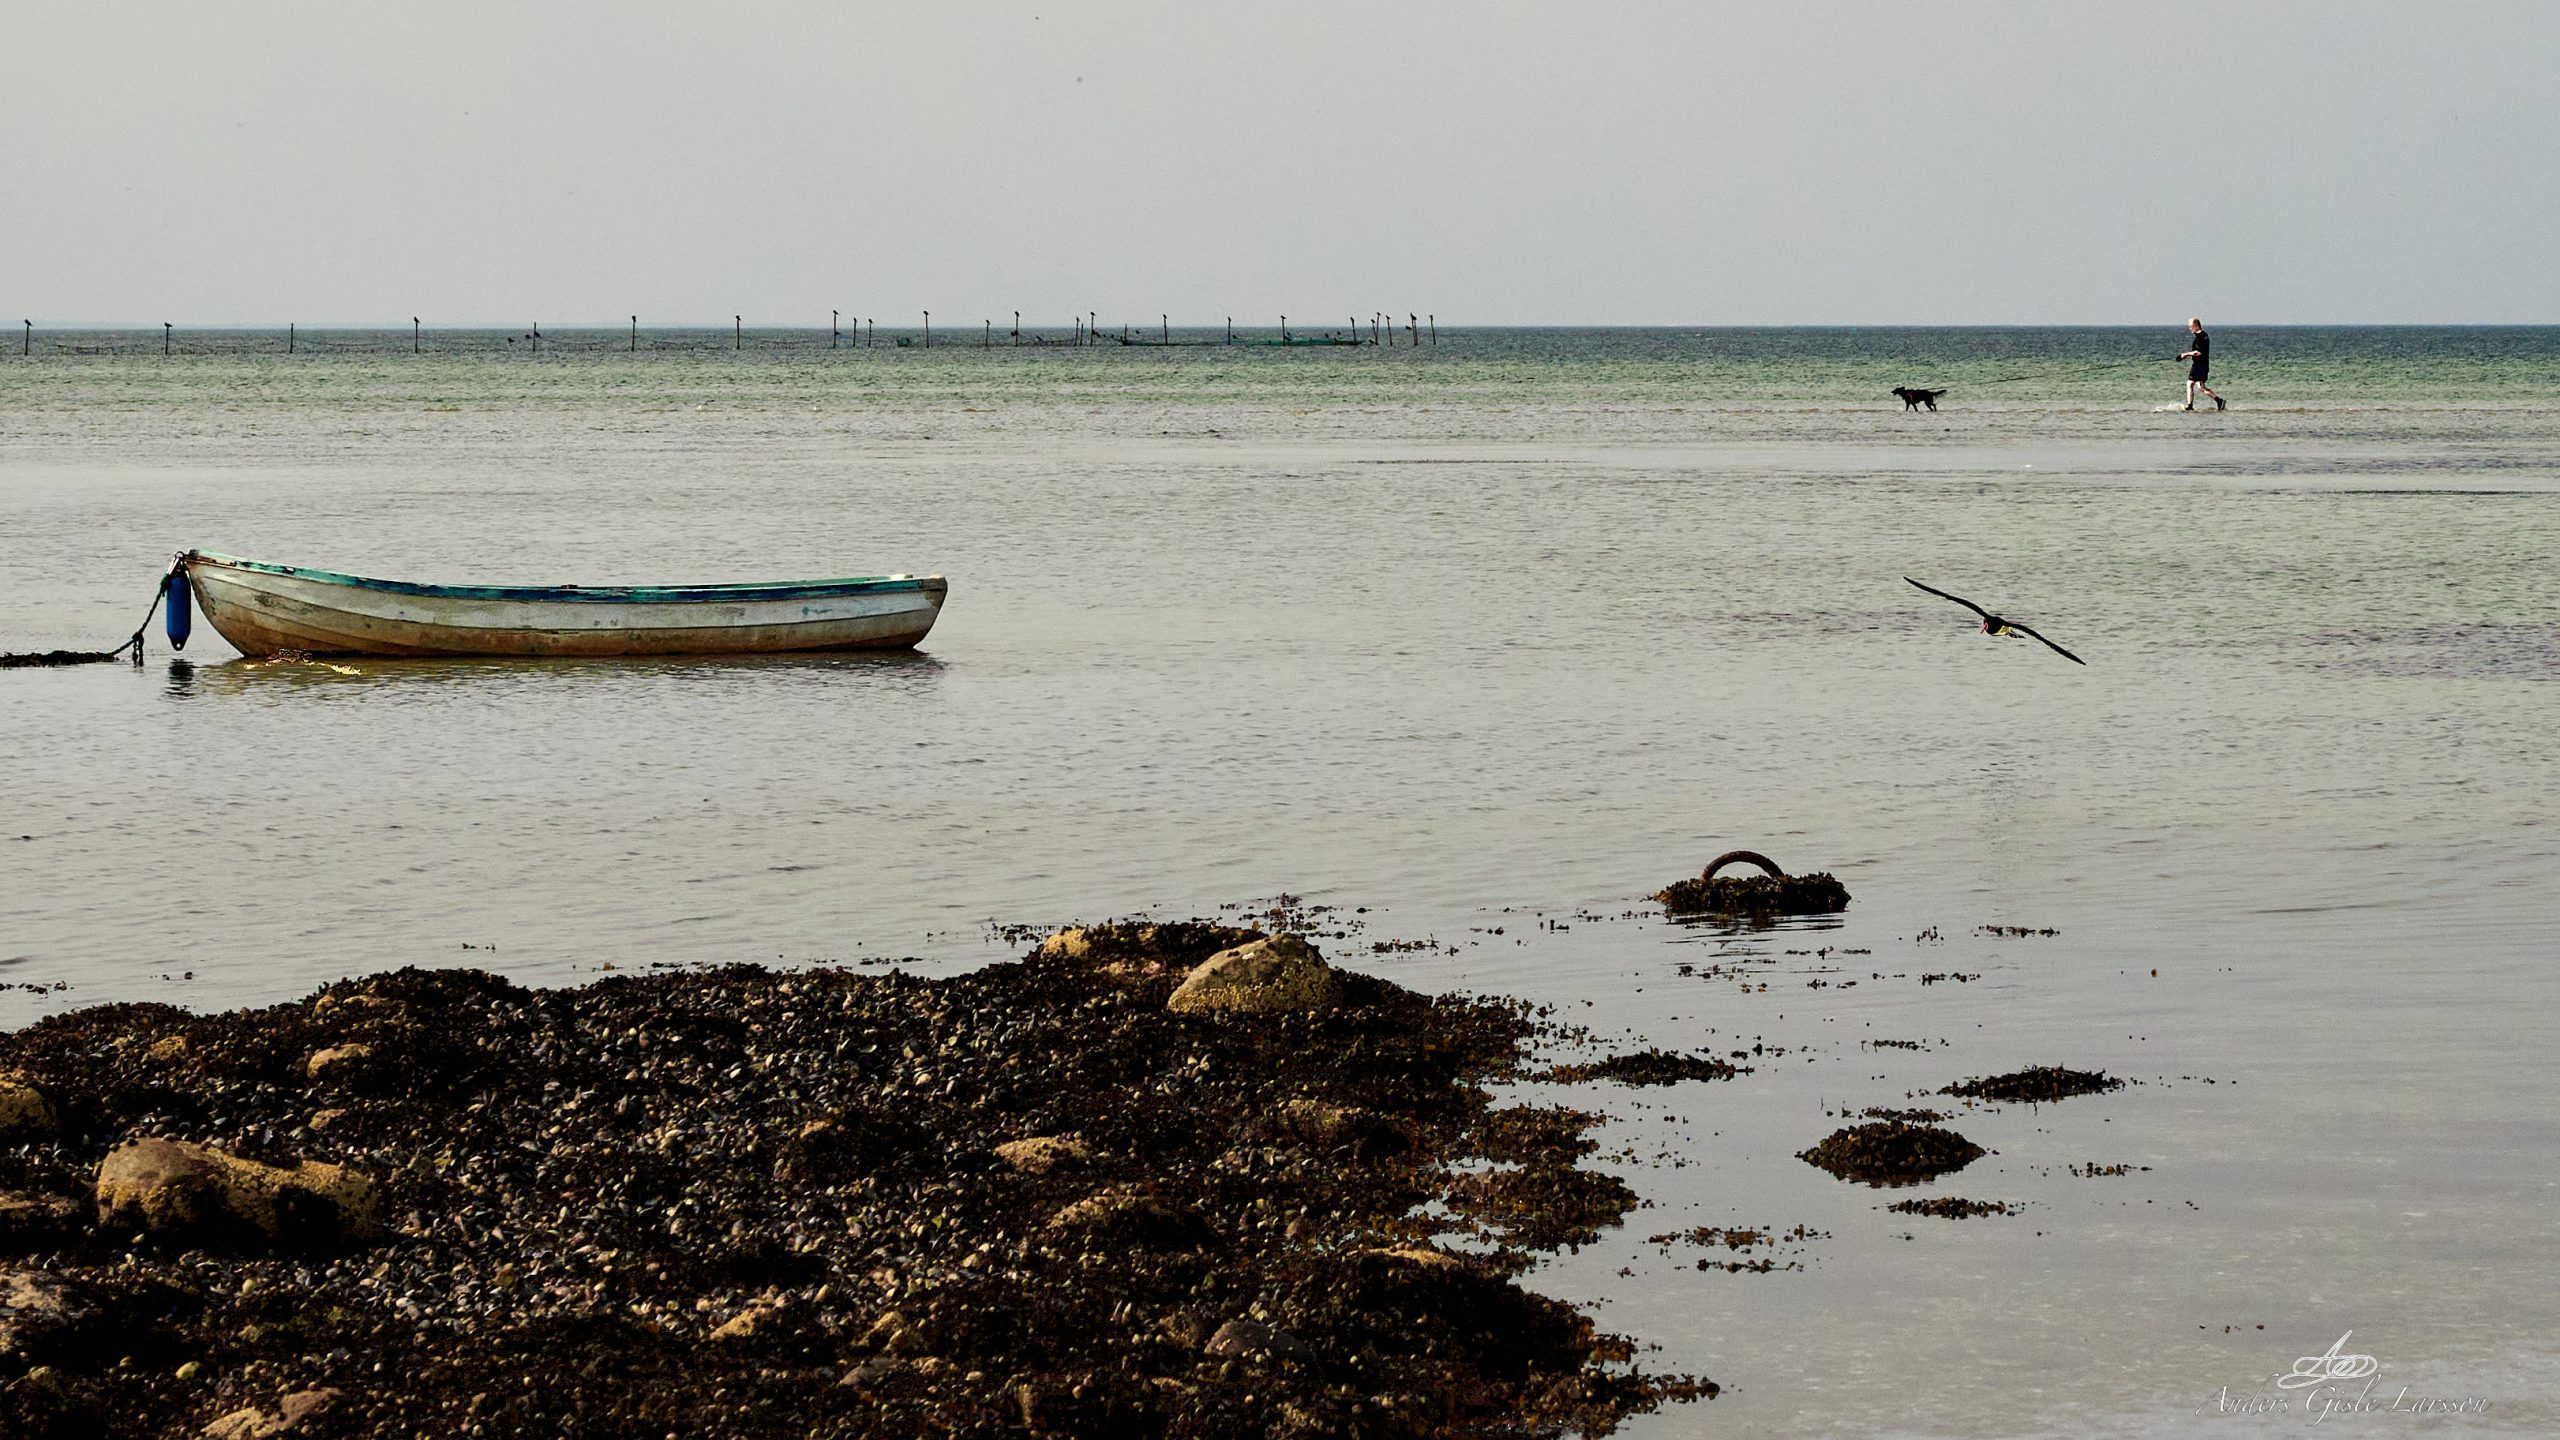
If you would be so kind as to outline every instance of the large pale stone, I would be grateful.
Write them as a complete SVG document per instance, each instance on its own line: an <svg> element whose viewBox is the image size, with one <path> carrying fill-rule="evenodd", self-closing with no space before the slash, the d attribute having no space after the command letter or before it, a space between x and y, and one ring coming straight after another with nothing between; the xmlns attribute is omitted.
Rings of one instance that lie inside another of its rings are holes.
<svg viewBox="0 0 2560 1440"><path fill-rule="evenodd" d="M1125 983L1181 974L1204 956L1262 937L1259 931L1192 923L1119 923L1068 929L1049 936L1029 957L1030 961L1071 964Z"/></svg>
<svg viewBox="0 0 2560 1440"><path fill-rule="evenodd" d="M1426 1245L1366 1249L1356 1253L1366 1256L1373 1256L1418 1269L1442 1273L1466 1273L1471 1268L1468 1262L1457 1255Z"/></svg>
<svg viewBox="0 0 2560 1440"><path fill-rule="evenodd" d="M1312 1354L1308 1346L1286 1332L1248 1318L1241 1317L1227 1321L1219 1327L1202 1348L1206 1355L1219 1358L1272 1357L1277 1358L1304 1358Z"/></svg>
<svg viewBox="0 0 2560 1440"><path fill-rule="evenodd" d="M1012 1170L1023 1174L1042 1175L1079 1166L1089 1161L1091 1152L1086 1142L1071 1137L1037 1136L1005 1142L994 1147L994 1154Z"/></svg>
<svg viewBox="0 0 2560 1440"><path fill-rule="evenodd" d="M50 1134L57 1124L54 1108L44 1095L21 1078L13 1075L0 1075L0 1136L17 1136Z"/></svg>
<svg viewBox="0 0 2560 1440"><path fill-rule="evenodd" d="M1340 977L1301 936L1282 935L1220 951L1193 969L1171 996L1167 1006L1174 1011L1213 1011L1261 1012L1329 1009L1341 1001Z"/></svg>
<svg viewBox="0 0 2560 1440"><path fill-rule="evenodd" d="M780 1308L769 1305L751 1305L712 1331L709 1338L715 1341L737 1341L752 1340L770 1333L777 1328L782 1316Z"/></svg>
<svg viewBox="0 0 2560 1440"><path fill-rule="evenodd" d="M338 1391L323 1388L295 1392L281 1397L274 1412L252 1406L239 1409L210 1422L200 1433L204 1440L259 1440L318 1429L317 1417L326 1412L338 1397Z"/></svg>
<svg viewBox="0 0 2560 1440"><path fill-rule="evenodd" d="M154 1137L131 1141L111 1152L100 1164L95 1189L101 1225L183 1236L253 1235L296 1243L336 1243L370 1237L378 1227L377 1198L371 1178L342 1166L306 1161L290 1168L266 1165L202 1145Z"/></svg>
<svg viewBox="0 0 2560 1440"><path fill-rule="evenodd" d="M359 1068L374 1055L374 1047L361 1041L316 1050L305 1061L305 1072L311 1079L318 1080L341 1076Z"/></svg>

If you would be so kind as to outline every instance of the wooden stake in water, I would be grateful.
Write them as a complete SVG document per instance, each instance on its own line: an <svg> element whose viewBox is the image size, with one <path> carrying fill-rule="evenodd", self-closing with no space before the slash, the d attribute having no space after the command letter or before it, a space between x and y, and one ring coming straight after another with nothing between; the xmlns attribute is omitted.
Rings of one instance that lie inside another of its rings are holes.
<svg viewBox="0 0 2560 1440"><path fill-rule="evenodd" d="M1232 316L1226 316L1225 321L1225 334L1222 343L1228 345L1233 345L1233 325Z"/></svg>
<svg viewBox="0 0 2560 1440"><path fill-rule="evenodd" d="M1160 314L1160 341L1169 344L1169 316Z"/></svg>
<svg viewBox="0 0 2560 1440"><path fill-rule="evenodd" d="M295 323L289 321L288 334L288 355L294 354L296 349L296 331L297 327Z"/></svg>
<svg viewBox="0 0 2560 1440"><path fill-rule="evenodd" d="M733 352L742 349L742 316L733 315Z"/></svg>
<svg viewBox="0 0 2560 1440"><path fill-rule="evenodd" d="M1020 313L1018 309L1013 312L1013 328L1011 332L1012 343L1015 348L1019 347L1021 335L1020 330Z"/></svg>
<svg viewBox="0 0 2560 1440"><path fill-rule="evenodd" d="M924 321L923 330L923 348L930 348L930 310L922 311Z"/></svg>
<svg viewBox="0 0 2560 1440"><path fill-rule="evenodd" d="M164 357L170 354L171 346L171 336L173 327L170 322L164 322Z"/></svg>
<svg viewBox="0 0 2560 1440"><path fill-rule="evenodd" d="M840 331L840 311L831 310L831 334L830 347L831 351L838 348L838 338Z"/></svg>
<svg viewBox="0 0 2560 1440"><path fill-rule="evenodd" d="M636 353L636 330L637 316L633 314L630 318L629 349L630 353Z"/></svg>
<svg viewBox="0 0 2560 1440"><path fill-rule="evenodd" d="M419 317L413 316L413 355L421 352L421 323Z"/></svg>
<svg viewBox="0 0 2560 1440"><path fill-rule="evenodd" d="M1284 313L1280 318L1281 339L1285 344L1290 338L1286 317Z"/></svg>
<svg viewBox="0 0 2560 1440"><path fill-rule="evenodd" d="M1436 345L1437 341L1436 326L1436 314L1427 316L1429 327L1430 342Z"/></svg>
<svg viewBox="0 0 2560 1440"><path fill-rule="evenodd" d="M31 353L31 344L32 324L31 320L22 320L22 325L24 329L22 336L22 357Z"/></svg>
<svg viewBox="0 0 2560 1440"><path fill-rule="evenodd" d="M1411 345L1418 346L1420 342L1418 317L1409 312L1407 328Z"/></svg>

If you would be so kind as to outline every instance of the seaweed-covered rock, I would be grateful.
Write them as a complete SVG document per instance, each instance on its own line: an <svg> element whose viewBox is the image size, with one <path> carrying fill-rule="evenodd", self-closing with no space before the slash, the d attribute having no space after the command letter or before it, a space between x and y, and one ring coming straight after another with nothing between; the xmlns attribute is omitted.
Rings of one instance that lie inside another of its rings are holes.
<svg viewBox="0 0 2560 1440"><path fill-rule="evenodd" d="M1472 1141L1490 1161L1520 1164L1571 1164L1597 1149L1597 1142L1587 1133L1602 1123L1602 1115L1563 1107L1535 1106L1511 1106L1487 1110L1480 1118Z"/></svg>
<svg viewBox="0 0 2560 1440"><path fill-rule="evenodd" d="M1670 1085L1686 1081L1728 1079L1740 1072L1734 1064L1708 1056L1683 1054L1652 1048L1611 1056L1595 1062L1558 1065L1551 1073L1552 1079L1569 1084L1605 1079L1631 1086Z"/></svg>
<svg viewBox="0 0 2560 1440"><path fill-rule="evenodd" d="M82 1206L66 1197L12 1191L0 1193L0 1252L29 1253L69 1236L80 1224Z"/></svg>
<svg viewBox="0 0 2560 1440"><path fill-rule="evenodd" d="M1201 1249L1215 1243L1217 1235L1195 1210L1160 1197L1126 1188L1104 1190L1067 1206L1052 1217L1047 1227L1051 1232L1087 1240L1159 1250Z"/></svg>
<svg viewBox="0 0 2560 1440"><path fill-rule="evenodd" d="M1344 990L1338 975L1302 936L1282 935L1244 944L1215 954L1191 971L1167 1001L1168 1008L1178 1012L1231 1011L1247 1013L1324 1010L1339 1004Z"/></svg>
<svg viewBox="0 0 2560 1440"><path fill-rule="evenodd" d="M2079 1071L2057 1066L2041 1066L1989 1077L1973 1078L1945 1088L1941 1093L1972 1099L2019 1102L2047 1102L2082 1094L2101 1093L2122 1087L2126 1082L2099 1072Z"/></svg>
<svg viewBox="0 0 2560 1440"><path fill-rule="evenodd" d="M1915 1183L1965 1166L1988 1152L1956 1132L1932 1126L1885 1121L1840 1129L1798 1157L1839 1177L1879 1186Z"/></svg>
<svg viewBox="0 0 2560 1440"><path fill-rule="evenodd" d="M1851 897L1843 884L1827 872L1796 876L1756 876L1740 878L1688 879L1675 882L1652 896L1671 914L1763 916L1836 913L1847 909Z"/></svg>
<svg viewBox="0 0 2560 1440"><path fill-rule="evenodd" d="M1301 1145L1320 1152L1346 1151L1364 1159L1403 1154L1411 1148L1412 1138L1395 1120L1362 1107L1338 1105L1307 1096L1284 1100L1275 1107L1262 1131L1270 1139Z"/></svg>
<svg viewBox="0 0 2560 1440"><path fill-rule="evenodd" d="M96 1298L80 1286L48 1271L24 1269L0 1272L0 1356L19 1357L40 1354L69 1337L99 1313Z"/></svg>
<svg viewBox="0 0 2560 1440"><path fill-rule="evenodd" d="M1566 1165L1536 1164L1518 1167L1498 1166L1453 1177L1444 1200L1450 1212L1480 1222L1516 1245L1542 1250L1593 1243L1604 1230L1619 1223L1638 1203L1638 1196L1615 1175Z"/></svg>
<svg viewBox="0 0 2560 1440"><path fill-rule="evenodd" d="M98 1167L96 1194L101 1225L191 1240L235 1241L261 1239L299 1245L325 1246L368 1238L378 1226L372 1179L343 1166L309 1161L290 1167L271 1166L195 1143L149 1137L130 1142L109 1153Z"/></svg>
<svg viewBox="0 0 2560 1440"><path fill-rule="evenodd" d="M1191 922L1159 923L1122 922L1063 930L1051 935L1028 956L1029 964L1066 966L1118 980L1179 979L1210 956L1266 937L1262 931Z"/></svg>
<svg viewBox="0 0 2560 1440"><path fill-rule="evenodd" d="M1770 858L1751 850L1732 850L1713 859L1696 879L1676 882L1653 896L1673 915L1694 914L1735 915L1758 918L1787 914L1820 914L1846 910L1850 897L1844 886L1828 873L1790 877ZM1757 866L1765 874L1747 879L1719 879L1719 872L1733 863Z"/></svg>

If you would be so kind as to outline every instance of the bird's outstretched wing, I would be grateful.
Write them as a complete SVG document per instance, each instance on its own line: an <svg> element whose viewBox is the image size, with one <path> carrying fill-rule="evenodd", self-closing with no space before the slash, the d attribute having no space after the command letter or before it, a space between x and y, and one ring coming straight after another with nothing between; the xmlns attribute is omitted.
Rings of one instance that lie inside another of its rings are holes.
<svg viewBox="0 0 2560 1440"><path fill-rule="evenodd" d="M1965 606L1987 620L1993 618L1989 612L1970 601L1927 585L1906 576L1906 582L1929 593Z"/></svg>
<svg viewBox="0 0 2560 1440"><path fill-rule="evenodd" d="M2075 654L2045 637L2030 627L2014 621L2007 621L2006 628L2036 639L2067 659L2085 666L2086 662Z"/></svg>

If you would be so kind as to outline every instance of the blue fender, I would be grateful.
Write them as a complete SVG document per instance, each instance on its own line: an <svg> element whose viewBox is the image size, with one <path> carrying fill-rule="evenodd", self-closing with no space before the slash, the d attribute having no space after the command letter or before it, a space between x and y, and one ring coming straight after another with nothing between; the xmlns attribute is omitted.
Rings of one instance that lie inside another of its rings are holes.
<svg viewBox="0 0 2560 1440"><path fill-rule="evenodd" d="M182 651L191 635L191 592L185 568L181 565L173 567L164 578L165 602L165 632L173 650Z"/></svg>

